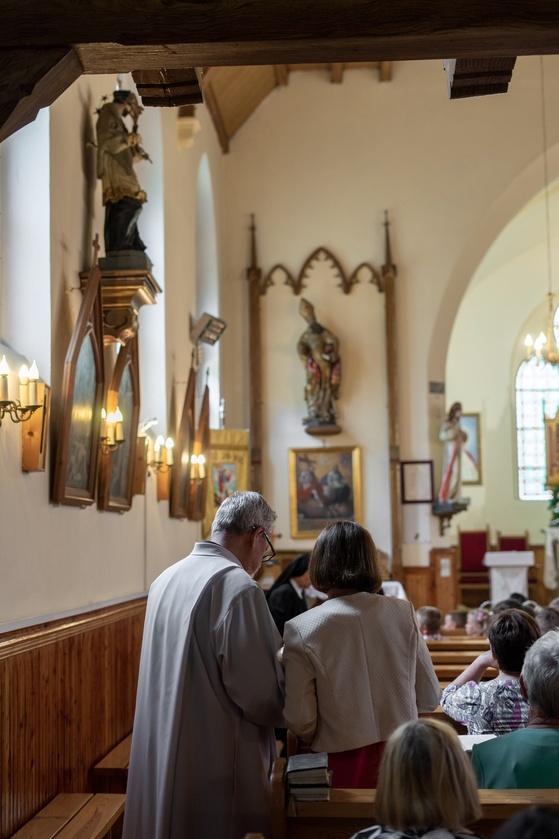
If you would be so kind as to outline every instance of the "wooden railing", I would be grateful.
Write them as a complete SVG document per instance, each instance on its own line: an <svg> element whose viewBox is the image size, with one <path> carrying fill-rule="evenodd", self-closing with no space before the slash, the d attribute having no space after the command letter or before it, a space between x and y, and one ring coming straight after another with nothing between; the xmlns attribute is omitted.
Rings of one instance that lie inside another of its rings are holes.
<svg viewBox="0 0 559 839"><path fill-rule="evenodd" d="M59 792L83 792L92 790L92 766L132 730L138 669L145 608L145 598L75 617L0 636L0 783L2 791L2 803L0 819L0 839L7 839Z"/></svg>

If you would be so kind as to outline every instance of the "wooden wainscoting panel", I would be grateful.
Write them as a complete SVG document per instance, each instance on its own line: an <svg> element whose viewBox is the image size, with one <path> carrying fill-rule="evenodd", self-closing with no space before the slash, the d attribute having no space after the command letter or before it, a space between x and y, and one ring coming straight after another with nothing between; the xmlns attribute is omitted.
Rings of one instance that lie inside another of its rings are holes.
<svg viewBox="0 0 559 839"><path fill-rule="evenodd" d="M456 609L457 603L457 547L449 547L447 548L435 548L431 550L430 555L431 564L433 571L433 575L435 598L433 605L440 609L443 615L452 610Z"/></svg>
<svg viewBox="0 0 559 839"><path fill-rule="evenodd" d="M426 605L435 605L434 599L433 570L431 567L403 567L402 570L404 578L403 584L408 598L413 604L416 609Z"/></svg>
<svg viewBox="0 0 559 839"><path fill-rule="evenodd" d="M0 839L7 839L60 792L83 792L92 790L92 767L132 730L138 669L145 610L145 597L84 615L0 636L0 783L2 791L2 805L0 819Z"/></svg>

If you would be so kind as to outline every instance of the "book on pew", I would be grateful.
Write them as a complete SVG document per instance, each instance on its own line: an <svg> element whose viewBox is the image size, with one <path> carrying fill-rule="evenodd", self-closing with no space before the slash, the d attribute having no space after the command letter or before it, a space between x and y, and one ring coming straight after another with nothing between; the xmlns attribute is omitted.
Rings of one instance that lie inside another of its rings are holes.
<svg viewBox="0 0 559 839"><path fill-rule="evenodd" d="M332 780L332 772L328 766L328 753L309 754L292 755L287 761L286 775L289 793L298 800L329 800Z"/></svg>

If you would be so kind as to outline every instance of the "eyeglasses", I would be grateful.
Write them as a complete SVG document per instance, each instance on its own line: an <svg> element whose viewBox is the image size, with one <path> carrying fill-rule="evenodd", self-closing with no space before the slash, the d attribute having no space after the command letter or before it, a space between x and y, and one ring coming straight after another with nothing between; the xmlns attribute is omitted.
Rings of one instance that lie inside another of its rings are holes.
<svg viewBox="0 0 559 839"><path fill-rule="evenodd" d="M269 551L263 555L262 560L269 560L273 559L276 555L276 551L268 536L264 530L263 534L269 547Z"/></svg>
<svg viewBox="0 0 559 839"><path fill-rule="evenodd" d="M265 539L268 545L269 550L262 556L262 561L267 561L273 559L276 555L276 551L273 546L265 530L263 530L261 534ZM258 527L254 526L254 530L258 529Z"/></svg>

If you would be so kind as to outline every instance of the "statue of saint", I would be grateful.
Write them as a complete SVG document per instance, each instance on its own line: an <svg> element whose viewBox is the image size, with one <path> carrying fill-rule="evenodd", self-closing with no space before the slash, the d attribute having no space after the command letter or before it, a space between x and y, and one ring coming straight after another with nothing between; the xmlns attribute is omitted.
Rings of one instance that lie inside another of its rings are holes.
<svg viewBox="0 0 559 839"><path fill-rule="evenodd" d="M341 364L338 339L327 329L317 322L313 305L303 298L300 304L299 312L308 325L297 344L297 352L305 368L306 375L305 396L309 415L302 421L310 432L310 426L329 426L337 431L341 430L336 424L337 411L334 403L338 399L341 377Z"/></svg>
<svg viewBox="0 0 559 839"><path fill-rule="evenodd" d="M97 175L102 181L105 216L104 236L106 253L123 250L145 251L146 247L139 236L137 222L142 209L142 204L147 201L147 194L141 189L134 170L134 163L149 157L141 147L141 138L137 131L137 120L143 109L139 104L134 93L124 90L116 90L113 95L113 102L107 102L100 109L96 128L98 149L97 160ZM123 118L131 114L134 121L134 129L129 132Z"/></svg>
<svg viewBox="0 0 559 839"><path fill-rule="evenodd" d="M461 463L463 446L467 439L467 434L461 427L460 421L462 410L462 403L456 402L451 407L440 428L439 438L444 444L442 481L438 497L439 502L456 501L461 500Z"/></svg>

